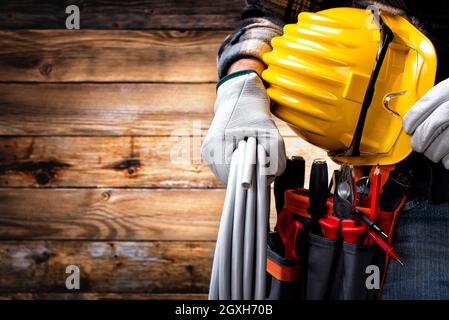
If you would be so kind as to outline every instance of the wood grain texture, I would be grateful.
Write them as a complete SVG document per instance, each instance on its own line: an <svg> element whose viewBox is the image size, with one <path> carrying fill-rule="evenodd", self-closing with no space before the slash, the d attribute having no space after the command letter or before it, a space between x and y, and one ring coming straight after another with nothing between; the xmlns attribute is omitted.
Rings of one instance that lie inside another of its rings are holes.
<svg viewBox="0 0 449 320"><path fill-rule="evenodd" d="M99 84L69 84L65 83L53 84L22 84L7 84L0 84L0 135L71 135L75 136L82 135L116 135L169 136L175 133L179 135L205 135L213 117L212 112L215 99L215 84L169 84L141 83L137 84L123 83ZM282 135L287 136L296 136L282 120L275 120Z"/></svg>
<svg viewBox="0 0 449 320"><path fill-rule="evenodd" d="M0 5L0 28L7 29L65 29L65 21L68 16L65 12L65 7L71 4L78 5L80 12L80 18L81 29L230 29L240 21L240 12L244 5L244 0L221 0L216 2L205 0L191 0L187 1L171 0L121 1L87 0L72 0L68 1L46 0L37 2L30 0L1 0Z"/></svg>
<svg viewBox="0 0 449 320"><path fill-rule="evenodd" d="M97 82L216 82L216 54L219 45L229 32L221 31L160 31L98 30L0 30L0 82L16 81L51 82L81 82L86 81Z"/></svg>
<svg viewBox="0 0 449 320"><path fill-rule="evenodd" d="M224 190L196 190L100 189L15 189L1 188L0 196L0 240L30 240L35 239L68 240L127 240L138 241L151 240L216 241L219 223L225 194ZM276 215L274 205L274 198L272 195L270 222L272 229L275 224Z"/></svg>
<svg viewBox="0 0 449 320"><path fill-rule="evenodd" d="M207 300L207 294L205 293L161 293L157 294L151 293L80 293L76 292L67 293L55 292L57 293L47 292L43 293L37 292L9 293L0 293L0 300Z"/></svg>
<svg viewBox="0 0 449 320"><path fill-rule="evenodd" d="M224 196L223 186L200 160L200 145L212 118L211 112L215 98L216 55L219 45L238 21L244 0L205 1L151 0L123 2L94 0L86 1L53 1L8 0L0 2L0 38L0 299L206 299L213 253ZM290 155L304 155L308 171L312 160L325 154L294 136L284 123L277 121ZM64 9L67 4L80 4L82 31L63 30L66 16ZM81 291L75 294L65 289L65 268L72 263L81 268ZM274 202L272 198L271 226L275 224ZM130 30L92 30L88 29L134 29Z"/></svg>
<svg viewBox="0 0 449 320"><path fill-rule="evenodd" d="M59 292L68 293L65 284L66 275L65 270L68 265L77 265L80 269L80 292L131 293L206 293L209 283L209 278L214 246L214 242L139 242L47 241L15 242L1 241L0 249L0 292L6 293L17 292Z"/></svg>
<svg viewBox="0 0 449 320"><path fill-rule="evenodd" d="M170 136L175 130L181 135L192 135L193 126L199 126L199 130L206 131L211 121L215 95L215 84L131 84L123 83L101 84L66 84L0 84L0 134L5 135L142 135Z"/></svg>
<svg viewBox="0 0 449 320"><path fill-rule="evenodd" d="M210 188L223 187L222 183L215 177L201 158L200 150L203 137L196 136L150 137L8 137L0 138L0 186L7 187L30 187L34 186L53 187L127 187L178 188ZM309 166L314 158L325 157L325 152L310 145L298 138L288 137L285 140L288 155L304 155Z"/></svg>
<svg viewBox="0 0 449 320"><path fill-rule="evenodd" d="M84 187L117 186L136 187L140 186L151 187L214 187L222 185L212 174L205 163L201 162L200 148L201 138L181 137L41 137L36 138L30 137L11 138L0 138L0 185L5 186L80 186Z"/></svg>
<svg viewBox="0 0 449 320"><path fill-rule="evenodd" d="M9 239L13 240L26 239L53 239L57 240L70 239L131 240L215 240L217 235L219 220L224 199L224 190L195 190L99 189L9 189L1 188L0 193L0 239Z"/></svg>

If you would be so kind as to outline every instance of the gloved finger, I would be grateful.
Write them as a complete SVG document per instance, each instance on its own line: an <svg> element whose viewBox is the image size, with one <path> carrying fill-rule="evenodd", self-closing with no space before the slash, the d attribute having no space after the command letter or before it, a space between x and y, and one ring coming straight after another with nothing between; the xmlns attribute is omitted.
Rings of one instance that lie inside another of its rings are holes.
<svg viewBox="0 0 449 320"><path fill-rule="evenodd" d="M448 100L449 80L448 78L435 86L428 91L422 98L418 100L412 108L408 111L404 117L403 122L403 128L408 134L412 134L426 119L436 108L447 100Z"/></svg>
<svg viewBox="0 0 449 320"><path fill-rule="evenodd" d="M276 177L277 176L271 175L269 176L267 176L267 184L270 185L273 183Z"/></svg>
<svg viewBox="0 0 449 320"><path fill-rule="evenodd" d="M447 155L444 157L443 156L442 163L444 165L445 169L449 170L449 154Z"/></svg>
<svg viewBox="0 0 449 320"><path fill-rule="evenodd" d="M218 177L223 183L227 184L227 183L233 151L235 150L235 146L231 143L230 145L222 136L207 136L202 146L201 153L203 161L207 164L216 177Z"/></svg>
<svg viewBox="0 0 449 320"><path fill-rule="evenodd" d="M230 165L222 164L216 164L214 165L209 165L209 167L213 174L218 178L226 185L229 178Z"/></svg>
<svg viewBox="0 0 449 320"><path fill-rule="evenodd" d="M284 171L286 167L287 162L287 158L286 154L284 141L280 135L277 135L279 136L275 137L277 141L273 144L275 145L270 145L270 148L275 148L277 152L270 152L269 158L270 164L275 161L276 170L274 174L276 176L277 176L281 175Z"/></svg>
<svg viewBox="0 0 449 320"><path fill-rule="evenodd" d="M434 144L438 144L438 140L442 139L441 134L449 127L449 101L439 106L415 131L412 137L412 146L415 151L420 152L424 152L428 149L431 149L430 152L433 152L433 148L429 148Z"/></svg>
<svg viewBox="0 0 449 320"><path fill-rule="evenodd" d="M265 130L261 132L263 134L259 134L258 143L262 145L266 151L267 166L265 171L267 176L277 176L283 173L285 169L287 160L286 156L284 140L280 135L278 130L275 126L273 129Z"/></svg>
<svg viewBox="0 0 449 320"><path fill-rule="evenodd" d="M216 176L227 185L228 177L230 170L230 166L232 159L233 154L236 149L237 149L238 141L230 141L232 142L227 141L225 144L224 157L224 163L220 163L216 164L215 168L216 172Z"/></svg>
<svg viewBox="0 0 449 320"><path fill-rule="evenodd" d="M447 129L442 132L438 137L438 138L433 141L424 153L424 155L434 162L436 163L443 159L445 156L449 154L449 129Z"/></svg>
<svg viewBox="0 0 449 320"><path fill-rule="evenodd" d="M234 144L246 137L252 137L256 138L258 144L260 144L265 148L268 162L268 166L266 171L267 175L277 176L283 173L285 169L287 160L284 141L276 126L272 122L272 125L263 128L259 127L248 127L244 129L226 129L226 136L227 144L230 144L230 141L234 141Z"/></svg>
<svg viewBox="0 0 449 320"><path fill-rule="evenodd" d="M232 143L237 149L238 142L246 138L253 137L257 139L258 131L264 129L246 126L245 128L238 127L234 128L230 128L228 127L225 132L225 138L227 142L228 143Z"/></svg>

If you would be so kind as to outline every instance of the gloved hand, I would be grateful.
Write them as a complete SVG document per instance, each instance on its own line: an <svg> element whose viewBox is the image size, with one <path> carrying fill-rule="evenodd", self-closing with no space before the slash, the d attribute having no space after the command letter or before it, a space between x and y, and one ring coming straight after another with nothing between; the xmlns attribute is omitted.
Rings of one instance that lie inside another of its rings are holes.
<svg viewBox="0 0 449 320"><path fill-rule="evenodd" d="M228 75L218 83L217 96L214 109L215 115L202 147L202 159L207 163L214 174L225 183L227 182L232 154L237 147L238 142L246 137L255 137L259 144L263 145L267 153L269 160L268 174L272 177L279 175L284 171L286 164L286 158L284 142L271 116L269 99L266 93L264 85L255 71L243 70Z"/></svg>
<svg viewBox="0 0 449 320"><path fill-rule="evenodd" d="M413 149L418 152L423 153L428 158L436 163L441 161L446 169L449 169L449 79L446 79L432 88L408 111L403 120L403 126L405 131L412 136L411 144Z"/></svg>

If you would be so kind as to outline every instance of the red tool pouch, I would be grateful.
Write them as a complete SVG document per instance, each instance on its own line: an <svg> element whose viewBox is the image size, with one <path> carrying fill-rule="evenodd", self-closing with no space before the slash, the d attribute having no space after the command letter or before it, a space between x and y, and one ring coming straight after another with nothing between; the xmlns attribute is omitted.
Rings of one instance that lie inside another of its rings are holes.
<svg viewBox="0 0 449 320"><path fill-rule="evenodd" d="M287 214L300 222L304 229L302 237L294 238L302 243L296 243L297 253L297 259L286 259L280 235L284 230L278 230L270 235L267 269L269 282L267 297L271 299L301 299L314 300L331 299L354 300L373 300L379 297L389 261L384 253L366 234L359 240L355 239L344 241L342 236L333 237L332 232L320 235L310 233L310 216L308 212L309 202L307 189L301 188L287 190L284 194L284 207L279 216ZM379 211L376 222L387 235L391 246L396 222L400 211L405 201L405 194L393 211ZM328 199L326 208L327 222L332 226L333 207L331 199ZM369 214L370 209L368 204L363 203L356 208L363 213ZM363 225L360 221L356 221L357 226ZM341 222L337 230L341 231Z"/></svg>

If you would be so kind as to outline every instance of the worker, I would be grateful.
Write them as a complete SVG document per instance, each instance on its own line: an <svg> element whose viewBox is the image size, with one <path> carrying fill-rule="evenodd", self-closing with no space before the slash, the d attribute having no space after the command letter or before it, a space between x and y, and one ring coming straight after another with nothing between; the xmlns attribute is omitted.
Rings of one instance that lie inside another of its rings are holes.
<svg viewBox="0 0 449 320"><path fill-rule="evenodd" d="M202 157L217 177L226 183L232 155L239 141L247 137L256 137L267 152L269 161L268 168L271 177L282 174L286 163L284 142L270 114L270 102L260 76L265 67L262 58L263 54L271 50L270 42L273 37L282 35L282 28L287 23L295 23L300 12L305 11L315 12L333 7L352 7L365 8L371 5L390 13L403 16L430 39L435 47L438 57L447 57L449 53L449 39L446 39L449 29L449 1L424 1L410 0L355 1L343 0L330 1L316 0L248 0L242 14L242 21L220 46L217 59L218 73L217 96L214 109L215 115L202 147ZM390 263L382 295L382 299L449 299L449 293L449 59L439 58L435 85L408 111L403 120L403 129L412 136L411 145L414 152L403 161L412 167L414 173L407 201L400 215L396 231L395 246L406 262L406 267Z"/></svg>

